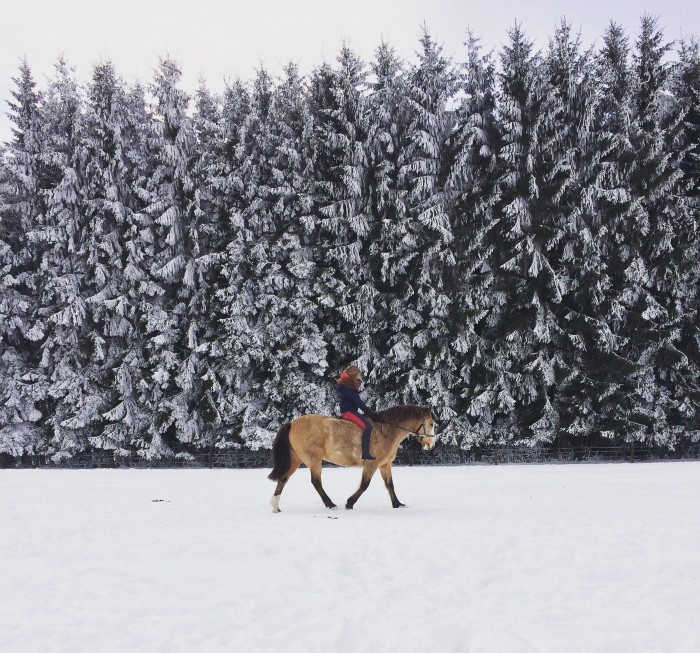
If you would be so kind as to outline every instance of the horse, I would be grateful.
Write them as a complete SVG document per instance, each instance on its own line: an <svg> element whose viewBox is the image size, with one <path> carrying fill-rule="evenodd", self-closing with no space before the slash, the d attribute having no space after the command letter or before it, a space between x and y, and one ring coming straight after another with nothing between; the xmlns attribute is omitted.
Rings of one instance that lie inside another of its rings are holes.
<svg viewBox="0 0 700 653"><path fill-rule="evenodd" d="M324 460L340 466L363 467L361 482L357 491L347 499L345 509L353 509L356 502L368 487L375 472L379 469L391 499L392 507L397 508L404 506L397 498L392 481L391 465L396 456L399 444L409 436L415 437L426 451L432 449L436 443L434 428L436 417L430 406L402 405L378 412L379 420L373 422L370 449L376 460L363 460L361 456L362 428L347 420L316 414L306 414L283 425L276 435L272 448L273 468L268 478L278 483L271 501L273 513L280 512L279 502L281 493L289 479L302 463L310 469L312 484L319 494L325 506L331 509L337 507L326 493L321 482L322 464Z"/></svg>

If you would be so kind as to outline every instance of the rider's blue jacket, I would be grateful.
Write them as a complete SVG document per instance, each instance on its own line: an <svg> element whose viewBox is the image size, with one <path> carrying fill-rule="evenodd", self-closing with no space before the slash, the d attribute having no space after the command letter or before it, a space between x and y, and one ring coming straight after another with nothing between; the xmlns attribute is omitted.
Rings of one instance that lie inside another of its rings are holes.
<svg viewBox="0 0 700 653"><path fill-rule="evenodd" d="M360 396L358 391L341 384L336 384L336 390L339 396L340 406L339 412L342 413L351 411L356 412L360 409L365 414L371 415L373 411L365 405Z"/></svg>

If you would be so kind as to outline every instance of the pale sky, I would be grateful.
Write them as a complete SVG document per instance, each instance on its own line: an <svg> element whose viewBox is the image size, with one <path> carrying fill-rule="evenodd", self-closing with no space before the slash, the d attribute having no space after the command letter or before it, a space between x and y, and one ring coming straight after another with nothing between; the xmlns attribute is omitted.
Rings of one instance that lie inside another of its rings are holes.
<svg viewBox="0 0 700 653"><path fill-rule="evenodd" d="M700 0L575 0L345 0L14 0L4 0L0 16L0 141L10 139L10 125L5 114L19 60L25 55L41 87L62 52L82 83L89 80L93 63L110 58L125 80L149 82L160 56L171 55L183 68L183 87L192 91L202 75L214 91L222 90L225 79L238 76L249 80L260 63L277 75L288 60L296 61L304 73L325 60L334 60L344 39L368 61L382 39L392 44L402 57L411 61L418 46L419 27L425 23L450 56L461 58L467 27L471 27L489 50L505 41L507 31L517 19L538 48L545 47L554 27L564 15L580 31L586 45L599 40L610 19L623 25L633 39L643 12L658 16L668 41L692 34L700 37Z"/></svg>

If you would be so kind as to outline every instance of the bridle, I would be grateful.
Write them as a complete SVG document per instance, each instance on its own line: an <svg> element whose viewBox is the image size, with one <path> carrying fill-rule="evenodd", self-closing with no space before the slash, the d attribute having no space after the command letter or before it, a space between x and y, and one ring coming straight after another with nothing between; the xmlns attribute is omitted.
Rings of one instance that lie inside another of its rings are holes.
<svg viewBox="0 0 700 653"><path fill-rule="evenodd" d="M426 422L426 418L423 418L421 424L415 432L412 432L412 434L415 438L419 440L423 437L420 433L421 429L425 431L425 437L432 437L427 433Z"/></svg>
<svg viewBox="0 0 700 653"><path fill-rule="evenodd" d="M400 429L407 432L417 440L417 441L422 443L422 437L428 437L437 440L436 435L431 435L427 433L426 423L427 417L424 417L419 427L414 431L411 430L399 425L386 422L380 422L385 425ZM425 432L422 436L420 432L422 430Z"/></svg>

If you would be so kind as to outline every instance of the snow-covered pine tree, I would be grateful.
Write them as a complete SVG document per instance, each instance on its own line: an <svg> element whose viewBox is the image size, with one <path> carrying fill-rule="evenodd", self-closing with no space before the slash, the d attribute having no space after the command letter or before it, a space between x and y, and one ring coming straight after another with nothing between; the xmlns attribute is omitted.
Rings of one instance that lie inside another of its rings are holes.
<svg viewBox="0 0 700 653"><path fill-rule="evenodd" d="M46 451L45 421L47 414L47 381L41 366L40 342L44 335L43 330L34 330L32 322L38 303L35 279L38 263L33 256L33 248L27 245L26 237L35 227L40 216L45 213L45 204L41 190L47 183L45 166L42 160L45 147L45 134L40 94L27 61L23 60L13 81L16 87L11 91L12 99L8 104L13 137L0 157L0 184L2 188L0 201L0 330L0 452L13 456L41 454Z"/></svg>
<svg viewBox="0 0 700 653"><path fill-rule="evenodd" d="M264 289L272 268L269 239L276 227L269 200L268 186L271 181L269 158L272 152L269 135L269 113L273 90L272 81L265 68L260 68L252 85L250 96L250 107L240 126L241 142L237 175L240 181L243 204L240 215L241 229L238 236L242 241L236 250L240 258L238 263L239 283L231 298L229 312L234 318L226 321L227 327L228 349L237 363L240 383L237 399L243 406L242 438L254 449L271 445L273 429L268 427L271 420L279 428L278 415L267 415L268 402L261 389L276 365L268 357L269 320L265 306L276 298Z"/></svg>
<svg viewBox="0 0 700 653"><path fill-rule="evenodd" d="M217 249L217 269L221 277L215 296L215 306L212 317L216 316L216 338L212 347L216 356L215 371L219 386L217 402L223 425L225 441L236 447L244 444L242 432L246 409L244 398L247 392L250 364L245 341L238 338L238 334L246 332L247 327L235 307L240 298L245 278L244 268L246 252L249 242L245 234L243 215L246 206L245 191L242 169L245 158L246 127L251 109L249 90L241 80L235 80L224 92L222 111L215 147L215 155L208 167L205 186L212 189L213 198L223 231L222 247Z"/></svg>
<svg viewBox="0 0 700 653"><path fill-rule="evenodd" d="M560 287L542 293L555 325L551 339L539 347L549 349L548 357L557 361L555 384L547 390L552 415L556 415L556 425L546 418L547 434L539 431L544 440L563 445L573 444L568 437L590 433L591 411L589 393L599 391L590 382L588 366L597 366L596 347L590 345L601 323L596 301L602 269L598 247L599 223L593 202L595 181L596 141L593 128L596 106L592 51L581 52L580 35L573 35L570 23L562 20L551 39L542 64L545 83L549 86L551 97L544 103L540 143L540 195L537 212L543 217L539 239L554 270L561 281Z"/></svg>
<svg viewBox="0 0 700 653"><path fill-rule="evenodd" d="M219 291L227 285L224 273L224 256L230 235L230 222L222 205L222 196L216 181L221 168L223 145L221 137L222 129L222 99L212 94L202 79L196 94L193 120L197 138L198 159L195 171L197 182L197 205L200 211L199 226L200 255L197 260L201 283L198 299L202 316L198 348L198 352L201 356L201 378L200 395L197 401L204 426L197 446L211 451L232 445L227 434L226 415L228 405L222 380L216 372L221 352L218 343L221 331L221 320L224 316L224 309L219 298Z"/></svg>
<svg viewBox="0 0 700 653"><path fill-rule="evenodd" d="M598 143L598 170L596 184L596 202L601 219L600 239L601 277L595 300L601 312L600 323L595 341L599 354L589 369L589 376L600 391L589 396L597 429L604 437L623 442L640 430L635 415L634 389L628 382L640 370L632 352L631 358L623 328L628 318L626 305L620 299L630 281L624 271L632 263L628 243L630 229L636 228L630 179L636 156L632 145L633 135L636 129L633 101L635 81L629 62L630 51L629 40L618 23L610 23L603 37L603 44L596 61L596 72L600 97L595 126Z"/></svg>
<svg viewBox="0 0 700 653"><path fill-rule="evenodd" d="M10 209L13 198L11 179L7 165L9 160L4 147L0 144L0 455L21 455L25 452L26 441L24 437L17 437L18 425L26 422L17 409L21 404L19 378L23 375L25 366L18 337L23 315L22 298L16 287L15 268L16 252L12 245L17 242L17 235L20 230L18 216Z"/></svg>
<svg viewBox="0 0 700 653"><path fill-rule="evenodd" d="M558 153L555 149L556 138L546 132L553 125L557 108L556 96L542 73L541 55L532 53L532 44L517 23L509 32L509 42L502 48L499 93L502 139L499 155L499 177L500 197L497 208L499 222L494 230L498 276L494 290L503 296L495 300L503 306L492 337L491 378L488 386L494 417L492 436L495 443L503 445L514 439L530 445L551 441L558 425L558 416L551 399L561 364L558 354L558 344L563 336L554 311L567 289L567 283L550 251L562 237L562 228L545 192L547 176Z"/></svg>
<svg viewBox="0 0 700 653"><path fill-rule="evenodd" d="M606 31L598 67L603 86L597 125L600 141L600 171L597 182L599 206L610 236L602 244L602 254L609 279L605 292L605 322L611 330L607 336L608 364L599 369L598 376L609 389L597 410L600 430L604 436L623 442L663 443L667 439L669 399L662 380L657 378L655 368L659 364L661 375L668 375L662 360L668 351L675 366L683 357L674 353L678 336L678 311L671 293L665 301L660 285L666 277L668 258L674 247L673 227L662 205L672 199L679 176L664 145L662 101L667 73L663 58L667 48L652 19L644 18L632 69L629 60L629 42L622 29L613 22Z"/></svg>
<svg viewBox="0 0 700 653"><path fill-rule="evenodd" d="M406 289L403 283L409 261L402 257L403 240L406 235L407 208L406 201L407 190L400 185L402 153L407 146L408 111L407 113L404 64L389 44L383 43L376 50L372 68L369 102L371 122L368 141L370 210L377 217L370 235L369 264L377 293L373 346L377 353L367 381L378 389L384 406L402 404L404 399L406 359L395 350L394 325L407 310L404 300Z"/></svg>
<svg viewBox="0 0 700 653"><path fill-rule="evenodd" d="M199 302L201 278L197 259L200 255L199 226L201 211L197 205L196 177L192 170L196 167L196 136L192 120L188 115L189 96L177 87L182 73L174 61L167 59L161 61L151 88L154 102L149 149L151 169L145 187L147 202L144 212L153 220L154 255L150 263L152 294L147 299L147 313L143 317L147 336L146 359L153 385L145 392L145 408L153 415L152 421L146 432L141 453L148 458L166 455L183 448L190 449L203 437L202 420L197 401L201 384L201 357L197 349L203 316Z"/></svg>
<svg viewBox="0 0 700 653"><path fill-rule="evenodd" d="M301 413L323 410L325 394L316 381L326 370L325 346L316 323L317 309L309 283L315 270L314 251L309 245L307 228L314 223L310 187L313 163L311 145L312 125L304 94L303 82L295 66L289 65L280 88L274 88L266 70L259 70L251 91L251 108L244 125L246 154L239 171L245 187L246 206L242 214L246 243L242 265L241 287L230 309L237 319L230 321L230 349L239 348L248 362L245 393L239 396L245 407L242 429L246 444L252 448L269 447L274 434L282 423Z"/></svg>
<svg viewBox="0 0 700 653"><path fill-rule="evenodd" d="M130 330L123 358L113 366L114 384L112 402L103 413L106 424L102 436L106 440L101 446L108 446L109 442L120 443L132 453L142 449L154 416L147 402L153 383L147 359L148 337L146 317L158 292L158 286L151 277L150 266L154 256L154 243L153 220L144 210L150 199L150 193L146 187L152 168L149 158L149 140L151 136L151 119L147 110L144 87L138 83L125 90L123 114L117 110L111 118L116 119L121 139L123 163L113 162L124 176L123 187L126 192L122 197L125 207L124 221L119 230L122 240L123 287L116 299L115 310L128 321Z"/></svg>
<svg viewBox="0 0 700 653"><path fill-rule="evenodd" d="M367 79L365 65L349 46L344 45L339 54L335 69L326 64L313 72L311 83L311 108L315 123L316 158L314 188L318 240L321 256L316 272L315 291L320 307L317 324L322 325L321 337L328 346L328 364L333 373L353 360L366 370L376 358L371 336L374 331L376 294L369 268L369 245L375 217L371 211L368 171L368 144L370 125L369 106L365 95Z"/></svg>
<svg viewBox="0 0 700 653"><path fill-rule="evenodd" d="M556 310L565 338L561 339L562 378L557 384L555 395L559 424L557 446L592 445L598 440L598 420L601 404L615 388L614 383L604 372L610 365L613 338L606 311L607 291L610 285L603 250L610 233L598 205L598 178L600 174L601 144L595 120L598 110L597 79L592 51L580 52L580 36L573 38L569 24L562 22L550 43L545 63L545 73L556 94L559 112L554 133L560 138L559 159L554 161L549 180L550 196L553 212L559 207L564 235L555 252L569 290Z"/></svg>
<svg viewBox="0 0 700 653"><path fill-rule="evenodd" d="M19 254L18 240L20 221L18 213L12 210L15 198L9 166L10 155L6 154L4 146L0 145L0 456L19 456L37 449L41 450L42 440L40 432L28 418L32 416L33 406L23 395L23 384L21 378L25 375L26 365L22 352L21 331L22 320L28 303L18 289L16 262ZM31 409L29 415L25 408Z"/></svg>
<svg viewBox="0 0 700 653"><path fill-rule="evenodd" d="M673 95L682 105L686 112L680 146L684 153L680 165L683 173L682 190L686 219L676 226L676 251L682 255L684 276L690 281L685 287L685 296L681 297L683 312L681 323L681 336L678 347L688 358L688 369L682 379L683 392L676 406L677 411L681 413L685 428L685 441L681 440L681 445L700 442L700 329L697 324L700 310L700 231L696 228L700 221L700 44L695 37L682 41L679 47L679 59L672 81Z"/></svg>
<svg viewBox="0 0 700 653"><path fill-rule="evenodd" d="M403 388L403 403L430 403L449 411L454 410L456 393L461 392L458 363L449 347L452 304L451 291L444 286L447 271L457 265L453 245L454 237L448 198L445 189L450 169L448 142L454 127L454 116L447 106L455 92L455 75L452 62L445 56L443 49L424 27L420 41L421 49L406 78L407 128L406 145L401 154L400 184L406 191L406 215L403 227L405 233L399 249L391 253L390 266L403 268L404 272L396 275L397 292L401 297L400 306L391 306L395 319L388 325L393 341L390 354L402 368L397 380Z"/></svg>
<svg viewBox="0 0 700 653"><path fill-rule="evenodd" d="M84 336L93 349L83 373L91 379L85 403L96 410L85 419L92 424L90 442L93 447L114 451L116 455L126 456L130 453L132 443L139 438L145 425L145 417L137 399L135 383L141 376L142 360L138 353L137 325L139 309L133 286L135 279L145 279L143 264L134 267L133 237L137 220L134 209L140 204L132 189L133 171L129 156L139 144L132 142L135 116L130 116L127 92L110 61L94 66L92 79L88 89L80 148L80 159L82 167L85 227L81 241L81 258L83 267L83 293L88 311L90 332Z"/></svg>
<svg viewBox="0 0 700 653"><path fill-rule="evenodd" d="M267 292L270 314L267 320L274 369L263 388L263 393L271 398L270 412L276 412L281 422L305 413L330 412L334 397L325 377L328 368L326 344L319 321L319 298L313 285L320 257L313 240L316 222L313 197L314 127L308 103L307 85L295 64L289 63L272 98L268 118L270 156L268 161L270 177L266 191L274 220L275 230L270 240L272 277L263 291ZM275 294L278 302L271 301Z"/></svg>
<svg viewBox="0 0 700 653"><path fill-rule="evenodd" d="M493 291L493 238L491 232L496 223L495 207L500 197L496 178L498 166L497 153L500 138L496 102L496 70L491 53L483 54L477 37L469 31L466 46L466 60L462 65L458 79L459 103L455 109L456 125L450 141L451 167L446 186L455 240L453 247L458 264L446 270L445 283L452 299L449 324L451 335L447 345L453 350L461 392L455 395L457 420L446 425L446 430L467 448L488 438L493 418L492 408L495 398L489 394L491 331L503 306L497 301L504 296Z"/></svg>
<svg viewBox="0 0 700 653"><path fill-rule="evenodd" d="M42 191L47 209L27 236L33 255L40 262L34 282L39 294L37 309L32 318L34 333L45 333L41 343L42 358L40 365L49 380L48 394L50 399L47 421L51 434L50 447L55 459L68 457L89 447L89 423L99 419L99 406L90 400L90 384L94 381L83 373L92 355L92 344L88 339L87 305L82 290L85 268L81 252L81 239L85 229L82 168L80 159L81 117L82 100L73 70L62 57L57 63L55 77L50 81L45 98L44 112L47 135L47 148L42 158L48 172L48 185Z"/></svg>
<svg viewBox="0 0 700 653"><path fill-rule="evenodd" d="M634 379L641 432L633 436L644 443L673 447L685 435L684 405L689 400L685 378L692 373L686 353L678 348L687 307L683 304L695 293L697 277L688 266L686 237L697 229L697 222L689 212L689 202L682 196L683 128L687 108L670 93L670 65L665 59L672 46L665 41L657 19L647 14L642 18L633 59L637 80L634 99L638 127L633 144L636 154L636 164L632 169L631 181L634 227L628 231L629 265L624 269L628 285L620 300L629 310L625 334L629 338L630 356L638 360L638 369Z"/></svg>
<svg viewBox="0 0 700 653"><path fill-rule="evenodd" d="M687 112L684 123L684 144L686 148L681 167L684 173L686 188L685 195L693 199L694 207L699 202L700 192L700 41L695 37L682 39L678 47L679 56L671 82L673 93L683 104Z"/></svg>

